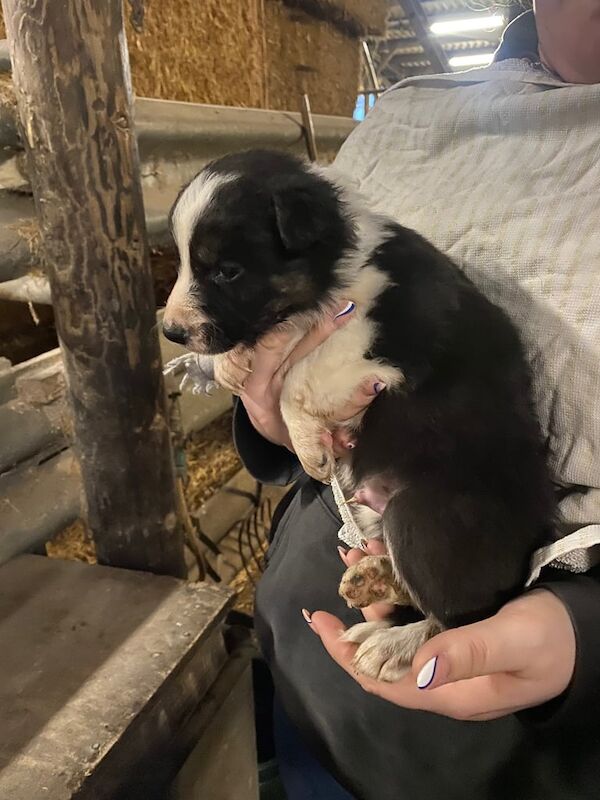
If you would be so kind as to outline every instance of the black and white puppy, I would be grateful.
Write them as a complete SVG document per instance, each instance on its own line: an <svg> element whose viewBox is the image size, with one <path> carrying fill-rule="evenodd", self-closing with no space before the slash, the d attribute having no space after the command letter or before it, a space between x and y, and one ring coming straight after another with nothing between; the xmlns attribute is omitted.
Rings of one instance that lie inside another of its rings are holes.
<svg viewBox="0 0 600 800"><path fill-rule="evenodd" d="M393 566L395 602L417 605L426 619L403 627L390 627L391 623L366 623L351 628L346 637L361 644L355 661L359 671L388 680L397 679L410 664L418 647L441 627L455 626L489 616L524 588L532 552L550 538L555 501L532 399L529 371L518 334L504 313L486 299L451 260L417 233L373 212L332 174L279 152L252 151L224 157L208 166L180 193L170 219L181 260L180 274L164 313L164 333L199 354L236 354L251 368L251 350L257 339L283 323L296 330L296 342L332 304L350 298L356 305L351 320L288 372L280 404L294 447L307 473L328 482L335 464L320 438L361 381L375 374L388 386L363 415L346 423L358 431L358 438L343 467L345 490L367 506L370 530L381 531ZM368 579L380 586L391 572L384 558L371 557L345 575L341 593L357 606L364 604L353 590ZM240 381L227 378L228 355L216 356L217 377L234 389Z"/></svg>

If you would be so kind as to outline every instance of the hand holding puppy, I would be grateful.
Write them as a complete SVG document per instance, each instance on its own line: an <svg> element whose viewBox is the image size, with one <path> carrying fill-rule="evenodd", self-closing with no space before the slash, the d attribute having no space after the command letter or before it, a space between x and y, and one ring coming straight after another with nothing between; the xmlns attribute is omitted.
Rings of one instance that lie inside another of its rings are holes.
<svg viewBox="0 0 600 800"><path fill-rule="evenodd" d="M321 323L295 342L297 335L292 329L283 327L266 335L258 342L249 359L246 352L235 351L216 361L215 376L218 382L231 388L233 384L237 384L237 391L255 429L267 440L293 450L292 443L281 413L280 400L283 383L286 375L293 366L316 348L337 330L349 322L354 311L354 303L344 303L322 319ZM352 436L341 428L335 430L336 423L340 423L355 416L367 407L385 386L374 374L359 385L349 403L337 411L335 419L331 420L333 432L324 435L323 444L339 456L353 446ZM250 372L247 365L248 360L252 361Z"/></svg>

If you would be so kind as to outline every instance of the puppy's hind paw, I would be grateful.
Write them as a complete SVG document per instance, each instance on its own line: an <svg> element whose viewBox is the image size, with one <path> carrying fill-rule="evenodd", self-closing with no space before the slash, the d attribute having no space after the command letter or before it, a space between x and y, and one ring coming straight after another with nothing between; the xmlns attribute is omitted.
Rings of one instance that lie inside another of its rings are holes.
<svg viewBox="0 0 600 800"><path fill-rule="evenodd" d="M363 608L378 602L387 602L399 605L410 605L410 599L405 591L395 582L390 556L366 556L355 564L347 569L340 582L339 593L341 597L345 599L349 607Z"/></svg>
<svg viewBox="0 0 600 800"><path fill-rule="evenodd" d="M376 679L391 682L398 681L407 674L417 651L427 640L439 632L441 626L434 620L430 618L399 627L389 627L385 629L375 629L360 645L353 659L353 664L357 672Z"/></svg>

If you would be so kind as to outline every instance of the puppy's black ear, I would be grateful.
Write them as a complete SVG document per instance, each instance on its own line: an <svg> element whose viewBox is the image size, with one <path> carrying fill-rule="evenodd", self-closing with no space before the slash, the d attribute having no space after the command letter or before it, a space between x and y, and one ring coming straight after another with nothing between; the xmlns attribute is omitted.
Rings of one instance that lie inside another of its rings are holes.
<svg viewBox="0 0 600 800"><path fill-rule="evenodd" d="M302 252L318 241L325 231L326 225L324 210L312 186L300 184L294 184L280 189L273 194L273 202L277 227L284 247L291 252Z"/></svg>

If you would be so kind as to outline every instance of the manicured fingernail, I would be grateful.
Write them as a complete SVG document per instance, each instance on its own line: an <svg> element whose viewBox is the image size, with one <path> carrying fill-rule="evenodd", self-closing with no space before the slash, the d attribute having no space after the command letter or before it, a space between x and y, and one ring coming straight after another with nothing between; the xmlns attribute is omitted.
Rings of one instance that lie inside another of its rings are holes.
<svg viewBox="0 0 600 800"><path fill-rule="evenodd" d="M351 313L355 310L355 305L353 301L349 301L343 309L335 315L334 320L347 315Z"/></svg>
<svg viewBox="0 0 600 800"><path fill-rule="evenodd" d="M364 539L362 539L360 543L360 546L363 551L368 551L368 540Z"/></svg>
<svg viewBox="0 0 600 800"><path fill-rule="evenodd" d="M303 608L301 613L307 623L310 624L312 623L311 615L310 613L307 609Z"/></svg>
<svg viewBox="0 0 600 800"><path fill-rule="evenodd" d="M382 382L375 382L373 386L374 393L377 394L381 393L386 387L387 384L386 384Z"/></svg>
<svg viewBox="0 0 600 800"><path fill-rule="evenodd" d="M438 657L436 656L427 661L418 674L416 681L417 687L420 689L426 689L431 686L435 676Z"/></svg>
<svg viewBox="0 0 600 800"><path fill-rule="evenodd" d="M345 445L346 449L351 450L355 449L355 443L351 442L349 442Z"/></svg>
<svg viewBox="0 0 600 800"><path fill-rule="evenodd" d="M347 554L347 550L344 548L340 546L338 546L337 549L339 554L343 561Z"/></svg>

